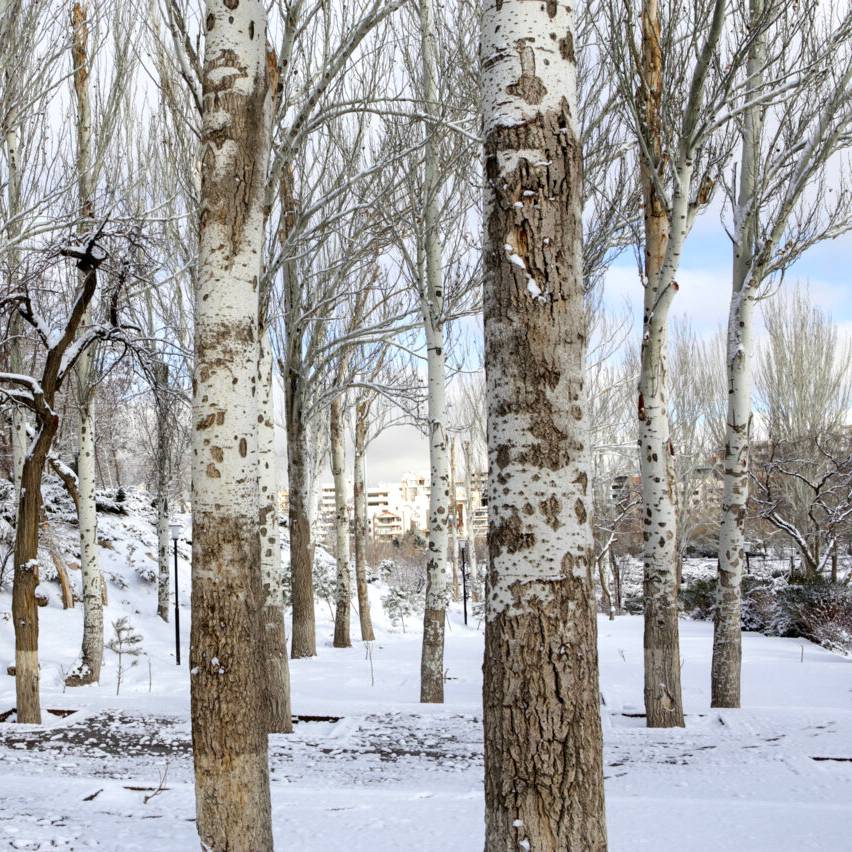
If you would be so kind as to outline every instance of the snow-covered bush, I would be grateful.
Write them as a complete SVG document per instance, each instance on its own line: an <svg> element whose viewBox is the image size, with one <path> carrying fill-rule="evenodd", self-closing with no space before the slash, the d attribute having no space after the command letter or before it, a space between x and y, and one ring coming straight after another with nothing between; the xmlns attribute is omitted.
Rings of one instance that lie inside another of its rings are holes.
<svg viewBox="0 0 852 852"><path fill-rule="evenodd" d="M391 622L394 626L401 625L403 633L405 631L405 619L416 614L415 604L410 595L406 590L399 588L390 588L386 594L382 596L381 601L387 615Z"/></svg>
<svg viewBox="0 0 852 852"><path fill-rule="evenodd" d="M404 619L423 611L425 590L425 572L423 566L409 564L405 562L396 562L392 560L384 560L380 565L383 581L388 585L388 593L382 596L383 607L394 625L398 623L405 629Z"/></svg>

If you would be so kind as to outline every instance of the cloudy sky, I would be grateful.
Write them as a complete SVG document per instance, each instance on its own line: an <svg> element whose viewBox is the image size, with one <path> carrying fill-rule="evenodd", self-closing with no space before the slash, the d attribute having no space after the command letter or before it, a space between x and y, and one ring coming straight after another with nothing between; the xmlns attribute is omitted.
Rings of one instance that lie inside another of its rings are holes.
<svg viewBox="0 0 852 852"><path fill-rule="evenodd" d="M730 294L731 258L730 244L720 227L718 216L707 213L698 219L689 239L677 279L680 287L672 309L673 316L686 316L700 336L710 337L726 324ZM808 283L812 300L831 315L840 328L842 338L852 341L852 299L849 294L852 281L852 235L848 235L812 248L787 274L784 285L789 288L797 282ZM428 471L428 446L425 437L412 427L399 426L386 430L370 447L367 476L370 483L397 481L407 471ZM609 270L605 283L605 301L612 310L622 310L627 302L635 319L632 334L638 338L641 319L642 294L632 253L626 252Z"/></svg>

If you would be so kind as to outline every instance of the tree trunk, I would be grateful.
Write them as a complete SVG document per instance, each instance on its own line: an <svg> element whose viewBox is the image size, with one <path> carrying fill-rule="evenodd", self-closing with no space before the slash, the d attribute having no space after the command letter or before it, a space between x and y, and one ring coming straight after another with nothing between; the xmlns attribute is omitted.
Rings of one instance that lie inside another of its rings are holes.
<svg viewBox="0 0 852 852"><path fill-rule="evenodd" d="M741 128L741 156L737 223L733 251L733 277L727 334L727 366L728 396L723 473L723 494L720 520L717 603L714 618L714 635L711 674L711 707L739 708L741 703L741 655L742 574L745 561L745 526L749 489L749 450L752 416L752 365L754 342L753 320L756 292L751 272L754 263L753 248L757 235L756 200L757 176L760 166L763 106L754 106L744 113ZM756 38L750 52L747 68L749 90L755 90L762 84L765 55L764 36L761 32ZM760 18L763 10L763 0L750 0L750 16Z"/></svg>
<svg viewBox="0 0 852 852"><path fill-rule="evenodd" d="M449 541L452 578L452 597L455 602L460 601L459 574L458 527L456 484L455 445L455 436L450 441L450 508L448 517L449 527Z"/></svg>
<svg viewBox="0 0 852 852"><path fill-rule="evenodd" d="M479 570L476 553L475 534L473 527L474 510L472 494L472 453L470 441L463 441L463 451L465 463L465 491L466 499L465 506L466 510L465 515L464 529L465 537L468 575L471 581L471 598L474 603L478 600Z"/></svg>
<svg viewBox="0 0 852 852"><path fill-rule="evenodd" d="M291 705L291 692L284 612L283 571L280 546L277 461L275 450L274 406L273 391L274 372L271 343L265 330L260 327L258 439L258 453L260 562L263 600L263 643L269 706L268 731L278 733L291 733L293 729Z"/></svg>
<svg viewBox="0 0 852 852"><path fill-rule="evenodd" d="M597 560L597 564L599 577L599 582L601 587L602 605L603 611L607 613L610 620L614 620L614 613L612 601L612 597L609 591L606 576L606 572L604 566L604 558L603 556Z"/></svg>
<svg viewBox="0 0 852 852"><path fill-rule="evenodd" d="M609 551L610 566L613 579L615 599L615 609L617 614L621 614L623 610L621 575L621 570L612 548Z"/></svg>
<svg viewBox="0 0 852 852"><path fill-rule="evenodd" d="M197 828L203 846L215 852L273 849L267 752L267 694L264 662L257 649L263 644L257 461L258 419L258 289L263 241L263 206L270 114L266 58L266 17L263 5L255 0L207 0L203 90L201 211L199 235L199 270L195 301L195 365L193 381L193 533L192 556L191 701Z"/></svg>
<svg viewBox="0 0 852 852"><path fill-rule="evenodd" d="M438 151L433 126L427 124L424 154L424 242L425 263L421 263L421 303L427 347L429 444L430 450L430 496L429 533L421 665L421 703L444 703L444 640L446 605L446 569L448 538L447 534L449 483L449 465L446 426L446 388L443 328L443 276L439 221L439 206L437 172ZM420 0L421 51L423 75L423 109L430 115L438 105L435 77L435 27L432 0Z"/></svg>
<svg viewBox="0 0 852 852"><path fill-rule="evenodd" d="M79 421L78 499L79 539L82 577L84 618L80 660L65 681L70 687L99 681L103 650L103 615L102 582L97 557L97 518L95 494L96 481L95 464L95 426L94 351L91 346L80 358L75 367ZM73 35L72 40L73 78L76 101L76 162L80 219L78 230L82 239L93 225L94 176L92 172L92 122L88 82L90 69L88 50L89 23L84 3L74 3L71 16ZM87 311L80 326L84 330L91 322L91 312ZM95 271L88 273L79 271L81 286L87 274L97 275Z"/></svg>
<svg viewBox="0 0 852 852"><path fill-rule="evenodd" d="M536 4L518 0L487 0L484 7L481 55L488 58L483 67L486 196L484 250L484 296L489 468L489 534L484 677L486 851L606 850L597 654L590 479L590 439L584 389L585 319L581 249L581 148L577 123L572 8L565 4Z"/></svg>
<svg viewBox="0 0 852 852"><path fill-rule="evenodd" d="M78 516L84 614L82 644L80 660L66 679L67 686L80 686L99 681L103 654L103 604L102 579L97 557L97 519L95 489L94 396L81 392L78 470ZM89 387L91 349L81 357L82 366L78 361L78 379L83 387Z"/></svg>
<svg viewBox="0 0 852 852"><path fill-rule="evenodd" d="M350 622L351 589L349 559L349 543L348 516L346 498L343 405L340 397L335 397L330 406L330 436L331 464L335 493L336 573L336 596L335 623L333 647L351 647Z"/></svg>
<svg viewBox="0 0 852 852"><path fill-rule="evenodd" d="M670 237L669 214L656 192L649 164L641 158L645 227L645 294L638 405L639 433L639 462L644 509L644 691L647 725L651 727L684 726L680 679L676 541L677 521L673 455L667 407L667 358L668 312L677 285L672 281L673 266L667 262ZM645 0L643 8L642 66L647 82L645 101L646 119L653 142L656 162L662 157L661 128L662 58L658 0ZM682 204L689 187L688 175L679 197Z"/></svg>
<svg viewBox="0 0 852 852"><path fill-rule="evenodd" d="M316 656L315 621L311 534L308 506L307 471L308 460L307 437L302 408L302 380L292 365L288 365L287 386L287 433L290 552L292 618L292 659Z"/></svg>
<svg viewBox="0 0 852 852"><path fill-rule="evenodd" d="M365 641L374 641L375 637L371 617L366 575L366 543L368 535L366 480L365 463L367 439L367 430L370 402L362 401L356 405L355 441L354 446L354 472L353 483L355 568L361 639Z"/></svg>
<svg viewBox="0 0 852 852"><path fill-rule="evenodd" d="M168 502L170 479L169 412L166 400L169 372L168 365L159 361L155 366L154 376L155 384L155 399L157 422L157 495L156 500L158 544L158 615L165 622L169 622L170 586L170 549L169 506Z"/></svg>
<svg viewBox="0 0 852 852"><path fill-rule="evenodd" d="M38 649L39 627L35 591L39 581L38 548L38 526L41 510L41 481L49 449L59 425L59 418L54 414L49 421L40 425L31 450L25 459L21 475L21 485L16 522L12 615L15 631L16 652L15 656L16 718L19 724L41 724Z"/></svg>

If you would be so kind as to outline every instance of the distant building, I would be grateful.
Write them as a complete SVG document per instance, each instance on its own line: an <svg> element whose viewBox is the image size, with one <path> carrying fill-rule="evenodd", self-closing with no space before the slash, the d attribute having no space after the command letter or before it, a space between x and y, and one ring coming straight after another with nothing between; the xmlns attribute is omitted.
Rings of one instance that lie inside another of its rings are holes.
<svg viewBox="0 0 852 852"><path fill-rule="evenodd" d="M366 491L367 515L371 535L377 539L394 539L411 532L428 537L429 505L431 491L429 474L408 472L396 483L382 483L368 486ZM487 531L487 510L480 490L486 474L478 473L472 477L472 509L469 509L463 481L456 485L456 516L459 530L463 532L469 523L475 536L483 536ZM334 486L330 483L322 483L319 488L316 532L319 537L328 539L333 536L336 510ZM351 481L347 481L347 506L350 528L354 520L354 510ZM286 515L288 504L288 492L282 491L280 495L281 511Z"/></svg>

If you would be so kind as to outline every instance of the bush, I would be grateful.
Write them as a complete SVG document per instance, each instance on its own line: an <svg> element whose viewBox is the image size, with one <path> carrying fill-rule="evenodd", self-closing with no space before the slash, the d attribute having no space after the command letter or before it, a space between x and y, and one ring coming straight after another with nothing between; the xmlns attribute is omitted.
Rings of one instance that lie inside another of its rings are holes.
<svg viewBox="0 0 852 852"><path fill-rule="evenodd" d="M683 582L680 589L679 600L680 607L683 612L692 618L700 620L712 619L716 608L718 580L714 578L699 578L688 582Z"/></svg>

